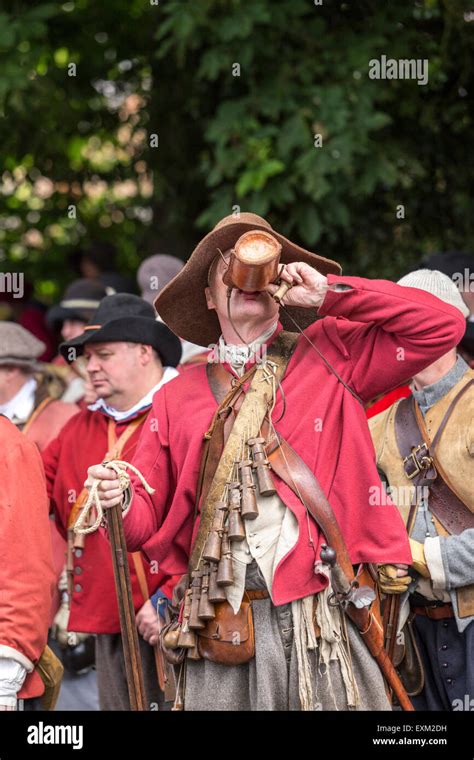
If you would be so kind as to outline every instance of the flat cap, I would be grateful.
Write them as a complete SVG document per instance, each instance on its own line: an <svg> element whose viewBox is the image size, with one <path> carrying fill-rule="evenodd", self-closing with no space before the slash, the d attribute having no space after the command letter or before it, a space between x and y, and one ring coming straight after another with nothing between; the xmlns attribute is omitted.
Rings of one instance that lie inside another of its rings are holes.
<svg viewBox="0 0 474 760"><path fill-rule="evenodd" d="M0 321L0 365L4 365L23 366L27 367L34 366L38 358L45 350L45 344L20 325L16 323L8 321Z"/></svg>

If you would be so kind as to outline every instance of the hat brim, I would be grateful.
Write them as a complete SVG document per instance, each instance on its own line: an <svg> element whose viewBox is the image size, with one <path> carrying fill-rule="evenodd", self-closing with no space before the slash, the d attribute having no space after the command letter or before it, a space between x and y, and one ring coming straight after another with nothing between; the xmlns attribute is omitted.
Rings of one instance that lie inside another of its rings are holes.
<svg viewBox="0 0 474 760"><path fill-rule="evenodd" d="M32 359L12 356L0 357L0 366L20 367L24 369L27 369L33 372L39 371L43 369L44 363L37 359L31 358Z"/></svg>
<svg viewBox="0 0 474 760"><path fill-rule="evenodd" d="M85 345L91 343L116 342L130 342L140 344L150 345L158 352L163 366L177 367L181 359L182 350L179 338L163 323L144 317L138 316L134 317L122 317L108 322L97 329L85 330L82 334L71 340L60 344L59 350L62 356L70 363L83 353ZM75 355L71 353L71 349L75 349Z"/></svg>
<svg viewBox="0 0 474 760"><path fill-rule="evenodd" d="M211 231L198 244L182 270L164 287L155 300L154 305L159 315L175 334L181 338L199 345L206 346L216 343L221 333L219 321L215 310L208 310L205 295L209 267L220 248L222 252L232 247L244 232L257 229L262 230L274 236L282 244L281 262L285 264L302 260L323 274L341 274L342 267L336 262L303 249L269 227L253 222L237 221ZM303 330L318 318L316 310L293 307L286 307L291 315ZM295 326L286 314L282 311L280 318L284 328L290 331L295 331Z"/></svg>
<svg viewBox="0 0 474 760"><path fill-rule="evenodd" d="M58 329L67 320L81 321L87 324L94 313L94 309L85 310L69 309L58 304L51 307L46 314L46 319L49 326L53 329Z"/></svg>

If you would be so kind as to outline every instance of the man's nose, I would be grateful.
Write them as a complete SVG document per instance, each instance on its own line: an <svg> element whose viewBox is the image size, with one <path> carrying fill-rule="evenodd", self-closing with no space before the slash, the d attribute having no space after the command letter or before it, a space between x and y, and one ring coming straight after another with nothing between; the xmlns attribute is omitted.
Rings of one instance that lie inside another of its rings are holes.
<svg viewBox="0 0 474 760"><path fill-rule="evenodd" d="M92 372L97 371L100 367L99 361L98 361L97 357L92 356L91 355L87 361L87 365L86 368L88 372Z"/></svg>

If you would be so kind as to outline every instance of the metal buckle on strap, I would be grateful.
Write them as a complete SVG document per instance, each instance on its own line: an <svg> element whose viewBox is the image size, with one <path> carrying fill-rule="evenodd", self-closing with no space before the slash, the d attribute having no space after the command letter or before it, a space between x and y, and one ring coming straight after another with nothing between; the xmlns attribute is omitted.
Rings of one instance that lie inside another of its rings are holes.
<svg viewBox="0 0 474 760"><path fill-rule="evenodd" d="M433 458L429 455L429 451L425 441L421 444L412 448L411 454L403 458L403 463L406 475L407 475L408 479L412 479L418 475L419 473L432 467L436 471L433 462Z"/></svg>

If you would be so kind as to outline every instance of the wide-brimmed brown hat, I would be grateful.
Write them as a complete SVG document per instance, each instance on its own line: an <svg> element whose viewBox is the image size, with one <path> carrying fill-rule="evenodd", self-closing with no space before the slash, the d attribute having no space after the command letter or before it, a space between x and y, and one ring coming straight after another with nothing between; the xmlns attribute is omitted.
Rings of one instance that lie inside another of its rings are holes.
<svg viewBox="0 0 474 760"><path fill-rule="evenodd" d="M159 294L154 303L156 310L165 323L181 338L203 346L207 346L216 342L222 333L216 311L208 309L205 294L209 268L219 249L223 252L233 247L241 235L250 230L263 230L271 233L282 245L281 262L285 264L302 260L324 275L331 274L341 274L341 266L336 262L301 248L274 230L266 220L254 213L242 212L237 216L231 215L224 218L199 242L184 267ZM286 306L302 330L317 319L316 309L307 309ZM295 326L282 310L280 319L285 329L295 331Z"/></svg>

